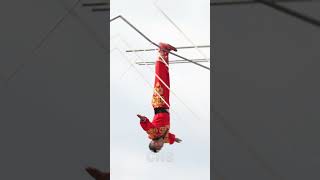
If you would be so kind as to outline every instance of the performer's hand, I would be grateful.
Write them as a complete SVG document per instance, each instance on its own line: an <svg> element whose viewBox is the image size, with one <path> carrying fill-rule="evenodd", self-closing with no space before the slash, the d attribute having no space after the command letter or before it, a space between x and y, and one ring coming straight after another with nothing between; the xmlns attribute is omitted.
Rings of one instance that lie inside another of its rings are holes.
<svg viewBox="0 0 320 180"><path fill-rule="evenodd" d="M175 142L179 143L183 141L182 140L178 138L175 138Z"/></svg>
<svg viewBox="0 0 320 180"><path fill-rule="evenodd" d="M146 121L146 117L138 114L137 115L140 119L140 121L145 122Z"/></svg>

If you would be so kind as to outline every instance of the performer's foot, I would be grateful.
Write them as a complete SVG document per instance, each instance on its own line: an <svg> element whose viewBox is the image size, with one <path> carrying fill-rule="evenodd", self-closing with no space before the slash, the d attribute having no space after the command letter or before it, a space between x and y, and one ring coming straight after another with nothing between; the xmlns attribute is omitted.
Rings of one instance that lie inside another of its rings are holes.
<svg viewBox="0 0 320 180"><path fill-rule="evenodd" d="M160 55L158 61L162 62L168 65L169 62L168 57L169 53L171 50L176 51L177 51L177 49L169 44L164 43L160 42L159 45L159 51Z"/></svg>
<svg viewBox="0 0 320 180"><path fill-rule="evenodd" d="M160 48L160 50L164 49L168 51L174 50L172 51L177 51L177 49L169 44L164 43L160 42L159 44Z"/></svg>

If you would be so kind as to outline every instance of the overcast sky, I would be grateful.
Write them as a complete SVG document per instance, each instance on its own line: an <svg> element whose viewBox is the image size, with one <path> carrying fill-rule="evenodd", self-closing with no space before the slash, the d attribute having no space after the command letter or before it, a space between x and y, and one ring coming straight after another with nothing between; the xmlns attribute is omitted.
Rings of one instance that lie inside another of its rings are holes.
<svg viewBox="0 0 320 180"><path fill-rule="evenodd" d="M180 144L166 145L162 151L156 155L149 152L147 135L140 126L136 114L140 113L152 119L153 115L153 110L151 105L152 87L154 79L154 66L140 66L133 63L137 61L154 61L157 56L156 52L130 54L123 51L132 48L155 48L146 41L123 22L118 20L111 23L110 27L111 71L110 83L111 89L110 95L111 113L111 179L121 180L136 179L142 180L179 179L193 180L197 179L210 180L210 154L209 150L210 142L210 111L210 82L209 71L192 64L174 64L170 66L171 84L171 132L184 141ZM166 42L176 46L182 46L191 45L167 19L154 6L154 1L144 0L133 1L115 0L111 2L111 18L121 14L155 42ZM164 0L158 1L158 5L182 30L196 45L210 45L210 26L209 21L210 9L208 0L186 1L179 0L175 1ZM199 58L210 57L209 49L202 49L204 56L195 50L182 50L177 53L189 58ZM209 62L203 64L209 67ZM170 59L178 59L171 56Z"/></svg>

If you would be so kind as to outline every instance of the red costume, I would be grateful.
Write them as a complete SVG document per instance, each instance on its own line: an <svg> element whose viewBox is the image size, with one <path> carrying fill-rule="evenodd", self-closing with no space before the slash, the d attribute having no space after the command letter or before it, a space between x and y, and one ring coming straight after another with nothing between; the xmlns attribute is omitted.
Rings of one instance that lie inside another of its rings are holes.
<svg viewBox="0 0 320 180"><path fill-rule="evenodd" d="M154 86L154 92L152 98L152 105L156 112L157 109L166 109L168 112L161 112L155 113L155 114L153 119L151 123L147 117L145 121L140 121L141 127L147 132L149 139L154 139L158 137L163 136L166 131L168 131L164 137L164 142L166 143L173 144L175 141L175 135L169 132L170 126L170 115L169 110L170 104L169 100L170 86L169 70L168 55L170 50L177 50L169 44L160 43L159 53L161 53L155 63L155 72L156 74Z"/></svg>

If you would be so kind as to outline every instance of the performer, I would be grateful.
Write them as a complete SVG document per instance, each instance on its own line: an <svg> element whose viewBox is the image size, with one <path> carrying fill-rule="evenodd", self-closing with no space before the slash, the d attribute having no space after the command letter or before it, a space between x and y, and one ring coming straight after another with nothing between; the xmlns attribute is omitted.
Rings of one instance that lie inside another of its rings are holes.
<svg viewBox="0 0 320 180"><path fill-rule="evenodd" d="M159 49L159 56L155 63L155 71L156 75L154 85L154 91L152 99L152 105L154 109L155 114L151 123L148 118L139 114L137 115L140 119L140 124L143 129L147 132L148 136L151 141L149 145L149 148L151 151L156 153L160 151L165 143L173 144L175 142L179 143L183 140L175 137L175 135L169 132L170 126L170 114L169 110L170 106L169 97L170 89L169 66L168 55L171 50L177 51L176 48L168 44L163 43L159 43L160 48Z"/></svg>

